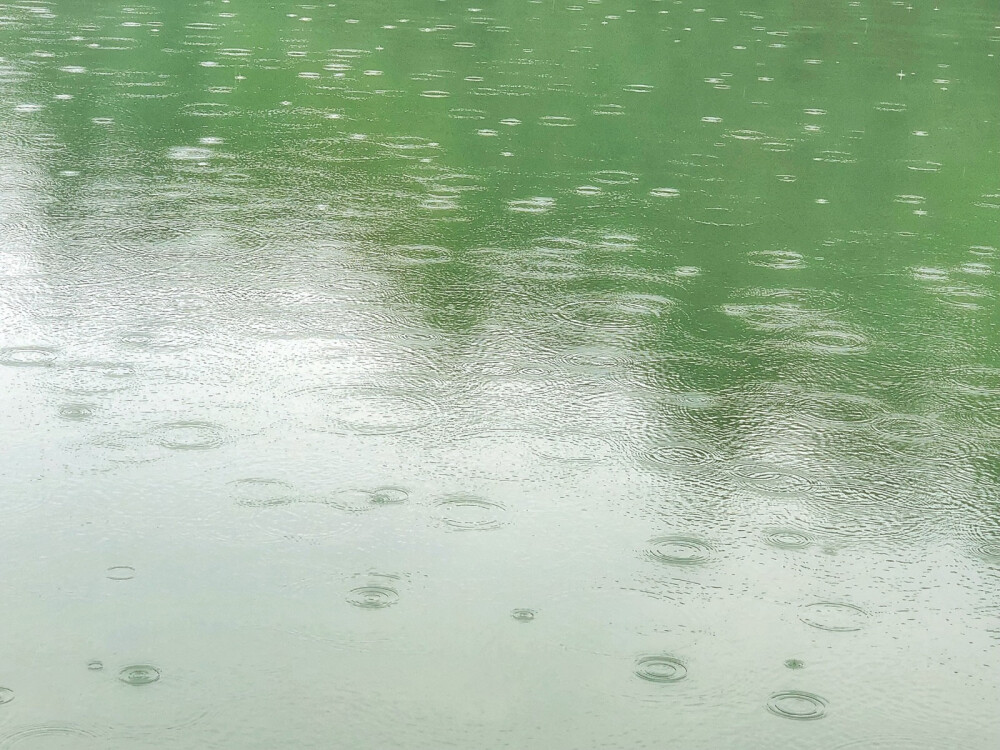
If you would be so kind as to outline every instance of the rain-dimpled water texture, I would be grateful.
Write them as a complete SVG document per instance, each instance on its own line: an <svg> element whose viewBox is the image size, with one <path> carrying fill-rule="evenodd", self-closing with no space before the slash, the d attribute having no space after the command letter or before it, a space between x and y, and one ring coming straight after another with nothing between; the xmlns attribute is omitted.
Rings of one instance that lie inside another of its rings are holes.
<svg viewBox="0 0 1000 750"><path fill-rule="evenodd" d="M5 617L0 649L1 748L517 748L1000 748L1000 453L998 24L995 3L618 0L340 1L152 0L0 1L0 534Z"/></svg>

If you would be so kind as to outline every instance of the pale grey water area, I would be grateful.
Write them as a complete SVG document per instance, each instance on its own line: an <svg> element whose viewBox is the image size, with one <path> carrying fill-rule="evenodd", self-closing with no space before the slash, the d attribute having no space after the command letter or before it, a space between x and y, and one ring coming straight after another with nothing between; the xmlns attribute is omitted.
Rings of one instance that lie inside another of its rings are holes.
<svg viewBox="0 0 1000 750"><path fill-rule="evenodd" d="M994 750L1000 746L1000 324L998 313L1000 22L995 2L530 2L374 2L30 0L0 4L0 571L4 617L0 653L0 749L366 749Z"/></svg>

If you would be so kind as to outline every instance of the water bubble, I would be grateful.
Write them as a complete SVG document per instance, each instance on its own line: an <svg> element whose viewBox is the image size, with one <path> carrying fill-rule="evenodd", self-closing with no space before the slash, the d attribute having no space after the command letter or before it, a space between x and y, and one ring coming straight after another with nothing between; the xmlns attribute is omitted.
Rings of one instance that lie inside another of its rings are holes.
<svg viewBox="0 0 1000 750"><path fill-rule="evenodd" d="M153 666L149 665L134 665L123 668L118 675L119 680L128 684L138 686L150 684L159 680L161 675L160 670Z"/></svg>
<svg viewBox="0 0 1000 750"><path fill-rule="evenodd" d="M504 524L503 520L504 506L477 496L468 494L456 494L444 498L437 502L437 516L440 521L451 528L466 530L485 530L499 528Z"/></svg>
<svg viewBox="0 0 1000 750"><path fill-rule="evenodd" d="M868 613L860 607L851 604L840 602L816 602L803 607L799 617L802 622L817 629L833 632L851 632L860 630L868 617Z"/></svg>
<svg viewBox="0 0 1000 750"><path fill-rule="evenodd" d="M93 660L87 663L87 669L91 671L98 671L103 670L104 666L103 662L99 660Z"/></svg>
<svg viewBox="0 0 1000 750"><path fill-rule="evenodd" d="M249 507L271 507L293 503L293 492L291 484L278 480L265 478L241 478L228 483L232 488L238 504Z"/></svg>
<svg viewBox="0 0 1000 750"><path fill-rule="evenodd" d="M642 679L652 682L661 683L672 683L682 681L687 675L687 669L684 663L675 657L664 655L651 655L639 658L636 662L635 674Z"/></svg>
<svg viewBox="0 0 1000 750"><path fill-rule="evenodd" d="M692 565L703 564L711 558L713 550L710 544L698 538L685 536L666 536L650 539L647 551L648 556L658 562L676 565Z"/></svg>
<svg viewBox="0 0 1000 750"><path fill-rule="evenodd" d="M801 691L785 691L773 694L767 702L767 709L772 713L780 717L797 720L813 720L823 718L826 714L827 703L824 699L814 694Z"/></svg>
<svg viewBox="0 0 1000 750"><path fill-rule="evenodd" d="M122 581L134 578L136 571L134 567L128 566L114 566L107 569L106 576L109 580Z"/></svg>
<svg viewBox="0 0 1000 750"><path fill-rule="evenodd" d="M346 601L354 606L365 609L379 609L391 606L397 602L399 597L398 592L394 589L386 586L374 585L368 585L353 589L349 592Z"/></svg>
<svg viewBox="0 0 1000 750"><path fill-rule="evenodd" d="M223 444L222 428L218 425L210 422L198 421L180 421L161 425L157 431L159 445L172 450L206 450L216 448Z"/></svg>
<svg viewBox="0 0 1000 750"><path fill-rule="evenodd" d="M528 608L515 608L511 613L512 618L520 622L530 622L534 620L537 614L536 610Z"/></svg>
<svg viewBox="0 0 1000 750"><path fill-rule="evenodd" d="M13 347L0 349L0 365L28 367L46 367L54 364L58 350L48 347L27 346L29 347Z"/></svg>
<svg viewBox="0 0 1000 750"><path fill-rule="evenodd" d="M0 687L0 705L5 704L10 702L14 699L15 695L12 689L4 687Z"/></svg>
<svg viewBox="0 0 1000 750"><path fill-rule="evenodd" d="M811 536L803 532L785 528L773 528L764 530L762 534L765 542L772 546L784 549L802 549L811 545L814 541Z"/></svg>

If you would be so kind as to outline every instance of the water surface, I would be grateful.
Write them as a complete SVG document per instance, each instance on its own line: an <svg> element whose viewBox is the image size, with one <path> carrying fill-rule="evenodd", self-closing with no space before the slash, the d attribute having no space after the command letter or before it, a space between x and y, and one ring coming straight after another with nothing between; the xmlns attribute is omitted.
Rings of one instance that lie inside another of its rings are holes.
<svg viewBox="0 0 1000 750"><path fill-rule="evenodd" d="M0 748L761 748L994 749L1000 742L1000 319L998 315L1000 20L993 2L618 2L336 2L32 0L0 6L0 505L6 635L0 647Z"/></svg>

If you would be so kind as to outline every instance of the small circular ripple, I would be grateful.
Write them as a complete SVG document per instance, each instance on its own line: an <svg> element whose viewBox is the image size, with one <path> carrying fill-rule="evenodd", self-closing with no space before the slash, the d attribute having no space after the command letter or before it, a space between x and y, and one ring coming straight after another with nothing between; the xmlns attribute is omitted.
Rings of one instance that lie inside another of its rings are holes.
<svg viewBox="0 0 1000 750"><path fill-rule="evenodd" d="M991 539L980 533L976 533L971 548L971 553L976 557L988 563L995 564L1000 564L1000 539L995 538Z"/></svg>
<svg viewBox="0 0 1000 750"><path fill-rule="evenodd" d="M57 350L49 347L30 347L12 347L0 349L0 365L20 367L46 367L54 364L57 356Z"/></svg>
<svg viewBox="0 0 1000 750"><path fill-rule="evenodd" d="M131 685L139 686L154 683L160 679L161 674L159 669L150 665L133 665L124 668L120 671L118 677L121 681Z"/></svg>
<svg viewBox="0 0 1000 750"><path fill-rule="evenodd" d="M180 421L161 425L158 429L158 435L157 442L163 447L173 450L207 450L217 448L223 444L222 428L218 425L210 422L196 421Z"/></svg>
<svg viewBox="0 0 1000 750"><path fill-rule="evenodd" d="M93 406L81 403L71 403L61 405L58 409L58 417L71 421L84 421L89 419L93 416L95 411Z"/></svg>
<svg viewBox="0 0 1000 750"><path fill-rule="evenodd" d="M521 622L530 622L534 620L537 614L536 610L528 608L517 608L511 611L511 617L515 620Z"/></svg>
<svg viewBox="0 0 1000 750"><path fill-rule="evenodd" d="M682 661L674 657L666 655L651 655L639 658L636 662L635 674L640 678L651 682L662 683L674 683L685 679L687 675L687 668Z"/></svg>
<svg viewBox="0 0 1000 750"><path fill-rule="evenodd" d="M42 748L54 748L65 747L69 748L94 747L98 745L97 735L85 729L71 725L55 724L46 724L20 729L5 735L0 740L0 748L11 748L24 746Z"/></svg>
<svg viewBox="0 0 1000 750"><path fill-rule="evenodd" d="M851 632L860 630L869 614L861 608L851 604L839 602L816 602L803 607L799 617L802 622L814 628L831 632Z"/></svg>
<svg viewBox="0 0 1000 750"><path fill-rule="evenodd" d="M572 117L549 115L540 117L539 120L540 124L551 127L572 127L576 125L575 121Z"/></svg>
<svg viewBox="0 0 1000 750"><path fill-rule="evenodd" d="M451 495L437 502L438 519L446 525L453 528L465 530L483 530L499 528L505 523L501 518L506 509L501 505L474 495L462 495Z"/></svg>
<svg viewBox="0 0 1000 750"><path fill-rule="evenodd" d="M801 414L827 423L844 424L858 424L871 421L883 411L884 407L877 401L866 397L837 392L809 392L807 393L797 393L792 396L795 400L795 408Z"/></svg>
<svg viewBox="0 0 1000 750"><path fill-rule="evenodd" d="M334 492L318 502L349 512L357 513L371 511L376 505L373 492L359 489L345 489Z"/></svg>
<svg viewBox="0 0 1000 750"><path fill-rule="evenodd" d="M629 295L616 298L607 298L587 300L577 300L565 303L557 308L556 314L566 322L578 327L605 330L629 331L640 329L650 322L668 315L676 305L675 300L657 295Z"/></svg>
<svg viewBox="0 0 1000 750"><path fill-rule="evenodd" d="M777 467L750 463L736 465L732 469L732 473L738 482L751 489L768 493L782 495L798 494L809 491L815 487L815 482L806 476L789 470Z"/></svg>
<svg viewBox="0 0 1000 750"><path fill-rule="evenodd" d="M632 172L616 170L604 170L596 172L592 175L592 179L598 183L610 185L623 185L636 182L639 178L638 174Z"/></svg>
<svg viewBox="0 0 1000 750"><path fill-rule="evenodd" d="M60 371L52 387L62 391L84 395L110 393L122 390L132 385L129 381L136 373L135 368L128 364L116 362L87 362L70 367Z"/></svg>
<svg viewBox="0 0 1000 750"><path fill-rule="evenodd" d="M291 485L283 481L265 478L240 478L229 483L238 504L249 507L270 507L284 505L293 502L293 490Z"/></svg>
<svg viewBox="0 0 1000 750"><path fill-rule="evenodd" d="M654 447L644 452L643 457L647 463L657 466L682 468L692 466L703 466L717 461L718 457L711 452L701 447L689 445L665 445Z"/></svg>
<svg viewBox="0 0 1000 750"><path fill-rule="evenodd" d="M15 696L14 691L8 688L4 687L0 687L0 704L5 704L11 702Z"/></svg>
<svg viewBox="0 0 1000 750"><path fill-rule="evenodd" d="M115 566L107 568L106 575L109 580L120 581L129 580L135 577L136 571L134 567L128 566Z"/></svg>
<svg viewBox="0 0 1000 750"><path fill-rule="evenodd" d="M654 561L676 565L692 565L703 564L711 558L713 550L710 544L697 538L684 536L666 536L650 539L647 553Z"/></svg>
<svg viewBox="0 0 1000 750"><path fill-rule="evenodd" d="M848 355L863 354L869 351L869 342L866 336L859 332L836 328L816 328L796 331L786 338L782 345L786 348L795 351L818 355Z"/></svg>
<svg viewBox="0 0 1000 750"><path fill-rule="evenodd" d="M397 602L399 598L398 592L394 589L386 586L369 585L352 589L346 599L349 604L364 609L381 609L391 606Z"/></svg>
<svg viewBox="0 0 1000 750"><path fill-rule="evenodd" d="M963 435L956 434L948 425L936 419L913 414L894 413L877 417L869 424L869 428L880 438L879 445L884 449L903 458L925 459L938 463L952 459L972 455L976 450L969 444Z"/></svg>
<svg viewBox="0 0 1000 750"><path fill-rule="evenodd" d="M91 671L99 671L103 670L104 666L103 662L99 660L93 660L87 663L87 669Z"/></svg>
<svg viewBox="0 0 1000 750"><path fill-rule="evenodd" d="M767 709L772 713L783 718L798 720L813 720L823 718L826 714L827 702L822 698L814 694L801 691L783 691L772 695L767 702Z"/></svg>
<svg viewBox="0 0 1000 750"><path fill-rule="evenodd" d="M783 528L771 528L763 531L762 535L766 543L772 546L783 549L803 549L814 543L813 537L803 532L791 529Z"/></svg>
<svg viewBox="0 0 1000 750"><path fill-rule="evenodd" d="M380 435L395 434L422 429L436 421L440 415L440 406L436 401L425 395L378 386L360 386L322 387L300 391L296 395L308 395L314 398L310 411L310 426L319 431L347 432L368 435Z"/></svg>
<svg viewBox="0 0 1000 750"><path fill-rule="evenodd" d="M801 268L804 264L804 257L799 253L791 251L777 250L768 250L766 251L757 251L749 254L748 258L750 265L778 270L785 270Z"/></svg>
<svg viewBox="0 0 1000 750"><path fill-rule="evenodd" d="M374 489L370 495L370 502L379 505L383 505L398 504L406 502L409 498L409 492L401 487L391 486L387 486Z"/></svg>

